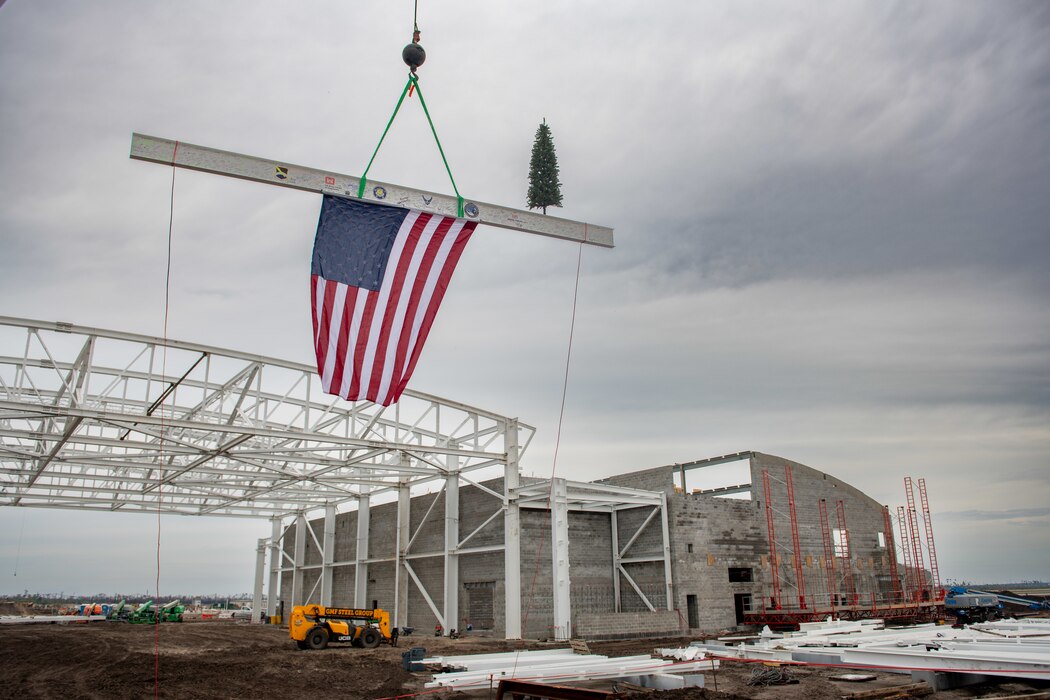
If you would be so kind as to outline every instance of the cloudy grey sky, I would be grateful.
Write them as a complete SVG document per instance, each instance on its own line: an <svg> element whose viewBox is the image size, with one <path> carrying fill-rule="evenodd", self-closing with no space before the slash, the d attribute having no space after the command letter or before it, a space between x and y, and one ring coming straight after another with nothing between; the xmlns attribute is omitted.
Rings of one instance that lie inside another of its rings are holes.
<svg viewBox="0 0 1050 700"><path fill-rule="evenodd" d="M419 21L428 55L421 81L459 187L469 198L523 207L531 139L542 118L552 126L561 166L566 217L615 227L617 248L584 250L572 361L558 471L580 479L754 448L836 474L891 506L902 502L905 475L928 479L943 577L976 580L1050 578L1050 5L1044 2L662 2L421 0ZM127 158L133 131L354 174L362 171L405 80L399 52L410 35L412 2L193 2L9 0L0 11L0 314L160 335L171 170ZM551 471L578 248L565 242L482 227L461 261L412 385L418 389L517 416L540 429L524 470L545 476ZM319 197L181 170L176 176L170 337L296 360L311 361L307 279ZM0 590L144 591L153 587L156 530L152 518L0 508ZM164 521L162 591L247 591L251 586L255 539L269 535L266 523L171 518ZM420 110L409 103L398 118L370 176L439 192L451 190Z"/></svg>

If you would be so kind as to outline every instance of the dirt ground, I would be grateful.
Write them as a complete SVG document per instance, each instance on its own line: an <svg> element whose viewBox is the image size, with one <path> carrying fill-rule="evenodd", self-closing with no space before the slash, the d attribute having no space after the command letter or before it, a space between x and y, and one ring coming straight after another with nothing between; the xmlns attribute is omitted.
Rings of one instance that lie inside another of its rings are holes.
<svg viewBox="0 0 1050 700"><path fill-rule="evenodd" d="M486 698L490 693L436 692L422 689L430 674L405 672L401 665L401 653L413 646L425 646L427 655L483 653L565 645L514 642L475 636L452 640L423 636L402 637L399 648L357 649L344 645L320 651L298 651L284 628L240 622L201 622L153 626L103 622L56 625L0 625L0 698L283 698L316 695L368 699L405 697L420 693L433 698ZM877 680L861 684L830 680L842 669L790 669L799 684L757 689L746 686L754 665L726 662L716 673L705 673L707 688L645 694L654 700L755 698L792 700L838 698L853 692L910 683L909 676L878 674ZM591 652L615 656L645 653L659 646L684 646L686 639L592 642ZM936 698L953 699L1015 695L1031 692L1037 686L1018 682L937 693ZM589 687L612 689L612 681L602 681Z"/></svg>

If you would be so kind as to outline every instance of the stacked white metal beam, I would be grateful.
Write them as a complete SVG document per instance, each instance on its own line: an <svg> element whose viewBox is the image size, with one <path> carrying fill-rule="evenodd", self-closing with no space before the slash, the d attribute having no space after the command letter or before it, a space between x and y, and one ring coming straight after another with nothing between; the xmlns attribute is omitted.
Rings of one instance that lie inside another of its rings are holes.
<svg viewBox="0 0 1050 700"><path fill-rule="evenodd" d="M797 634L774 639L765 639L754 644L719 648L706 644L695 644L714 654L744 659L774 660L788 662L820 655L844 664L900 671L943 671L1015 678L1050 680L1050 620L1006 620L958 629L930 624L904 628L850 632L843 633L844 626L838 624L814 625Z"/></svg>
<svg viewBox="0 0 1050 700"><path fill-rule="evenodd" d="M425 687L486 688L502 680L525 680L541 683L551 683L631 677L664 676L716 669L718 662L711 659L681 662L665 659L654 659L647 655L611 658L601 655L579 655L567 649L552 651L527 651L452 657L435 657L422 660L424 664L437 664L466 670L437 674Z"/></svg>
<svg viewBox="0 0 1050 700"><path fill-rule="evenodd" d="M89 622L98 622L107 620L106 615L93 615L89 616L77 615L57 615L55 616L0 616L0 624L10 625L11 624L63 624Z"/></svg>

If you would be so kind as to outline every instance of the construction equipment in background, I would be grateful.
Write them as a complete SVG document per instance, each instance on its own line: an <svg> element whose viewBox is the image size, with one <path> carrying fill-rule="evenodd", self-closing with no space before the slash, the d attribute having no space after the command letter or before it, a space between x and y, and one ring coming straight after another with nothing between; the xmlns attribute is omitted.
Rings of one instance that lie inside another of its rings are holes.
<svg viewBox="0 0 1050 700"><path fill-rule="evenodd" d="M353 647L374 648L385 642L396 647L397 634L391 630L389 612L381 609L328 608L318 605L294 606L289 621L289 634L301 650L318 650L326 648L330 642L350 642Z"/></svg>
<svg viewBox="0 0 1050 700"><path fill-rule="evenodd" d="M130 612L127 618L127 622L134 624L147 624L154 622L154 614L152 609L153 601L149 599Z"/></svg>
<svg viewBox="0 0 1050 700"><path fill-rule="evenodd" d="M977 594L961 592L949 592L945 599L945 612L956 617L957 624L971 624L977 622L986 622L1002 617L1002 607L997 596L990 594Z"/></svg>
<svg viewBox="0 0 1050 700"><path fill-rule="evenodd" d="M162 622L182 622L185 607L181 605L179 600L174 600L161 607L157 613L157 621Z"/></svg>
<svg viewBox="0 0 1050 700"><path fill-rule="evenodd" d="M126 610L126 600L122 600L111 607L107 615L107 620L112 621L127 621L130 614L130 610Z"/></svg>
<svg viewBox="0 0 1050 700"><path fill-rule="evenodd" d="M151 600L145 602L127 615L127 621L133 624L154 624L162 622L182 622L185 609L177 599L165 604L158 609Z"/></svg>

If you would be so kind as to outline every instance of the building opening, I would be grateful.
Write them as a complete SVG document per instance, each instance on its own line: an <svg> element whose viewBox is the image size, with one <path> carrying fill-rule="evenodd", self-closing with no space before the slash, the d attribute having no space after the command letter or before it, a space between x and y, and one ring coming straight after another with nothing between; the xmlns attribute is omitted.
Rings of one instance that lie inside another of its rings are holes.
<svg viewBox="0 0 1050 700"><path fill-rule="evenodd" d="M752 582L753 580L752 568L740 568L730 567L728 570L728 580L733 583L746 582Z"/></svg>
<svg viewBox="0 0 1050 700"><path fill-rule="evenodd" d="M752 612L752 596L748 593L738 593L734 595L734 605L736 617L736 623L740 625L744 624L744 614Z"/></svg>
<svg viewBox="0 0 1050 700"><path fill-rule="evenodd" d="M687 595L687 612L688 624L690 628L700 628L697 595Z"/></svg>
<svg viewBox="0 0 1050 700"><path fill-rule="evenodd" d="M489 630L494 628L494 613L493 596L495 585L494 580L485 582L472 582L463 584L468 594L467 615L466 619L471 625L473 629Z"/></svg>

